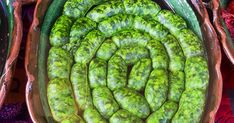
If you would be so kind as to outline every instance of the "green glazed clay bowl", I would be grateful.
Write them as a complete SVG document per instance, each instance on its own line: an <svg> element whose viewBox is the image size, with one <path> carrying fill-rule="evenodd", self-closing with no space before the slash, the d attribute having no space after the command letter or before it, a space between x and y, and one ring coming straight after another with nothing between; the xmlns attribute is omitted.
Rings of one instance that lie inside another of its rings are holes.
<svg viewBox="0 0 234 123"><path fill-rule="evenodd" d="M34 15L34 19L28 38L26 56L25 66L27 71L28 81L26 89L26 93L27 103L29 110L31 116L34 122L55 122L50 109L47 98L47 88L49 80L53 75L48 76L47 69L47 60L49 53L50 46L49 42L49 36L50 30L52 26L47 27L44 25L53 25L53 24L60 14L62 10L65 1L61 1L39 0L37 2L36 9ZM178 14L185 19L188 25L198 36L203 42L205 49L205 53L207 57L208 62L209 74L209 86L207 90L205 103L206 105L202 111L202 116L200 122L214 122L214 118L218 108L220 102L222 91L222 80L220 70L221 54L216 32L210 23L207 12L201 1L197 1L193 0L188 3L186 1L182 0L179 2L171 0L173 1L166 1L168 2L160 1L161 2L156 1L162 8L167 9L174 11ZM46 13L52 10L57 12L53 15ZM48 20L47 17L51 17L53 19ZM79 69L83 68L78 66L78 70ZM70 24L68 20L66 24ZM57 3L64 3L62 4L55 4Z"/></svg>

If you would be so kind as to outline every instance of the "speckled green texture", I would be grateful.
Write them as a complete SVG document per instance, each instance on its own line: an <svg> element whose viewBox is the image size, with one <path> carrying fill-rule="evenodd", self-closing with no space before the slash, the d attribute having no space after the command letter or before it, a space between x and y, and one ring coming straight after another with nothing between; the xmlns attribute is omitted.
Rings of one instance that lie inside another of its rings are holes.
<svg viewBox="0 0 234 123"><path fill-rule="evenodd" d="M169 58L165 48L163 44L158 40L153 40L149 41L147 45L147 49L148 49L150 53L150 57L152 61L152 65L154 69L167 69L169 64Z"/></svg>
<svg viewBox="0 0 234 123"><path fill-rule="evenodd" d="M112 91L113 90L124 87L127 85L127 71L128 69L127 65L121 57L117 55L114 55L110 60L108 63L108 72L107 81L108 89L109 87Z"/></svg>
<svg viewBox="0 0 234 123"><path fill-rule="evenodd" d="M147 118L146 122L149 123L171 123L171 120L176 112L178 108L178 104L172 101L168 101L166 102L165 102L161 108L153 113Z"/></svg>
<svg viewBox="0 0 234 123"><path fill-rule="evenodd" d="M71 27L73 23L73 21L68 17L63 15L59 17L56 21L52 28L51 32L50 33L50 42L51 46L59 47L64 45L68 43L69 41L69 35Z"/></svg>
<svg viewBox="0 0 234 123"><path fill-rule="evenodd" d="M116 45L111 39L108 39L104 41L104 42L98 50L96 56L97 57L99 58L107 61L108 60L112 57L110 56L113 56L115 52L116 52L118 47Z"/></svg>
<svg viewBox="0 0 234 123"><path fill-rule="evenodd" d="M96 26L97 26L95 22L85 17L84 17L77 19L73 25L72 26L70 33L70 38L69 43L64 46L65 48L66 49L71 52L74 53L78 48L79 47L82 40L87 34L87 33L96 28Z"/></svg>
<svg viewBox="0 0 234 123"><path fill-rule="evenodd" d="M162 69L163 70L158 69L154 69L151 73L149 79L149 80L146 86L144 95L149 104L152 111L155 111L159 109L163 104L166 100L168 91L168 74L166 70Z"/></svg>
<svg viewBox="0 0 234 123"><path fill-rule="evenodd" d="M51 111L52 114L54 119L58 122L60 122L64 119L70 116L71 115L75 114L77 111L76 104L75 106L75 101L73 98L72 89L68 80L62 79L54 79L50 81L49 81L47 89L47 95L48 101Z"/></svg>
<svg viewBox="0 0 234 123"><path fill-rule="evenodd" d="M107 75L107 62L101 59L97 58L93 59L90 63L89 68L89 77L90 87L93 88L99 87L102 86L106 86L107 84L107 77L106 79Z"/></svg>
<svg viewBox="0 0 234 123"><path fill-rule="evenodd" d="M98 7L93 8L90 12L88 12L86 16L96 22L101 22L101 21L106 19L114 15L119 14L123 14L125 11L125 9L121 1L122 0L112 0L114 1L110 1L97 6Z"/></svg>
<svg viewBox="0 0 234 123"><path fill-rule="evenodd" d="M75 53L74 57L76 62L84 64L90 62L90 61L93 57L96 52L101 45L105 39L101 32L97 30L94 30L87 34L87 35L84 39L77 51Z"/></svg>
<svg viewBox="0 0 234 123"><path fill-rule="evenodd" d="M151 17L152 17L156 16L161 9L159 5L154 2L150 0L123 0L123 1L126 11L127 14L132 14L140 16Z"/></svg>
<svg viewBox="0 0 234 123"><path fill-rule="evenodd" d="M199 89L206 90L208 86L209 78L209 74L208 65L206 59L200 56L195 56L197 57L192 57L187 59L185 68L186 78L186 89Z"/></svg>
<svg viewBox="0 0 234 123"><path fill-rule="evenodd" d="M146 46L148 41L151 39L150 35L144 32L133 30L125 30L123 31L122 31L112 37L112 39L118 47L133 45L144 46Z"/></svg>
<svg viewBox="0 0 234 123"><path fill-rule="evenodd" d="M106 37L111 36L119 31L126 29L130 29L132 27L134 20L134 16L121 14L117 14L119 15L115 15L99 23L98 28L101 32L105 34Z"/></svg>
<svg viewBox="0 0 234 123"><path fill-rule="evenodd" d="M169 65L169 70L172 71L179 71L184 70L185 60L186 60L181 47L180 47L179 43L175 38L175 37L171 35L167 35L162 41L162 42L164 45L167 51L167 53L169 57L170 60Z"/></svg>
<svg viewBox="0 0 234 123"><path fill-rule="evenodd" d="M142 59L136 63L133 67L130 73L128 83L128 87L134 89L138 91L140 91L144 90L146 84L148 80L148 78L150 74L152 66L151 63L151 59Z"/></svg>
<svg viewBox="0 0 234 123"><path fill-rule="evenodd" d="M85 123L85 121L79 116L75 114L72 115L61 121L61 123Z"/></svg>
<svg viewBox="0 0 234 123"><path fill-rule="evenodd" d="M149 58L149 53L147 49L145 47L133 45L129 45L131 46L126 46L119 49L116 53L118 55L122 57L124 61L128 64L133 64L140 60L140 59L145 58Z"/></svg>
<svg viewBox="0 0 234 123"><path fill-rule="evenodd" d="M178 40L179 41L184 53L186 57L190 57L200 55L204 55L204 49L202 43L199 39L191 30L187 29L184 29L180 31L181 32L176 35L176 36Z"/></svg>
<svg viewBox="0 0 234 123"><path fill-rule="evenodd" d="M87 108L84 112L83 116L86 122L87 123L107 123L107 121L103 118L102 117L98 111L94 108L90 107L91 108Z"/></svg>
<svg viewBox="0 0 234 123"><path fill-rule="evenodd" d="M123 109L121 109L114 114L113 115L109 120L110 123L143 123L143 121L139 118L128 111Z"/></svg>
<svg viewBox="0 0 234 123"><path fill-rule="evenodd" d="M173 71L169 73L169 86L168 99L176 102L179 102L181 96L185 88L185 75L183 71Z"/></svg>
<svg viewBox="0 0 234 123"><path fill-rule="evenodd" d="M179 108L177 112L173 118L172 121L172 123L199 123L201 119L200 119L204 110L205 102L206 99L204 91L196 90L197 89L193 89L191 90L187 90L183 92L180 102Z"/></svg>
<svg viewBox="0 0 234 123"><path fill-rule="evenodd" d="M118 112L119 106L115 100L110 90L106 87L98 87L94 89L92 93L94 106L95 106L102 116L107 119L111 117L117 110Z"/></svg>
<svg viewBox="0 0 234 123"><path fill-rule="evenodd" d="M184 19L183 21L183 18L175 14L171 11L167 10L161 10L157 16L156 17L157 20L166 27L168 28L173 35L176 34L178 33L176 32L180 33L179 31L185 28L187 28L187 24L186 23Z"/></svg>
<svg viewBox="0 0 234 123"><path fill-rule="evenodd" d="M73 65L71 73L71 77L70 78L74 93L75 97L75 99L80 109L84 110L85 109L89 107L92 107L93 105L92 101L91 92L89 84L87 75L88 73L88 67L85 65L79 63L75 63L77 64Z"/></svg>
<svg viewBox="0 0 234 123"><path fill-rule="evenodd" d="M126 88L122 88L114 91L114 96L117 101L121 107L122 108L139 117L140 118L146 118L150 113L150 109L148 104L145 98L139 93L131 89Z"/></svg>
<svg viewBox="0 0 234 123"><path fill-rule="evenodd" d="M148 33L155 39L161 40L162 39L169 33L168 29L163 25L158 22L154 20L146 20L141 17L135 17L135 19L133 25L134 28L140 30L144 31Z"/></svg>
<svg viewBox="0 0 234 123"><path fill-rule="evenodd" d="M49 54L47 62L47 66L48 76L50 80L54 79L55 78L60 78L69 79L70 72L72 63L73 63L73 60L69 53L61 48L52 47L49 52Z"/></svg>

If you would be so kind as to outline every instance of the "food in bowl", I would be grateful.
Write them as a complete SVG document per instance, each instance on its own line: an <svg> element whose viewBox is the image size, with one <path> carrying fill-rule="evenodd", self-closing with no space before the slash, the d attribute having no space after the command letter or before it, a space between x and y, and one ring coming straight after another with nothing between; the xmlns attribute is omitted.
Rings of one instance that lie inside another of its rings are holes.
<svg viewBox="0 0 234 123"><path fill-rule="evenodd" d="M150 123L165 122L183 123L192 122L199 122L203 113L206 99L206 95L209 79L208 65L202 41L188 28L186 22L178 15L168 10L162 10L158 4L150 0L119 0L115 1L95 0L68 0L64 6L63 14L56 20L50 33L50 49L47 64L47 68L49 81L47 89L47 96L50 109L54 119L58 122L63 122L71 120L71 122L86 122L90 123L109 122L113 123L126 122L146 122Z"/></svg>

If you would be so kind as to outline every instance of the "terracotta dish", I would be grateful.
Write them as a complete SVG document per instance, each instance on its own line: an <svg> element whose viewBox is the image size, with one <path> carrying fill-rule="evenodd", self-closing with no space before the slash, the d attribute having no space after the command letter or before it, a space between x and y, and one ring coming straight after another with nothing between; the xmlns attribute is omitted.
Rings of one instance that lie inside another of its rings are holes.
<svg viewBox="0 0 234 123"><path fill-rule="evenodd" d="M34 19L28 37L26 53L25 62L25 66L27 73L28 81L26 89L26 94L27 104L31 117L34 122L40 123L49 122L49 123L54 122L48 105L46 93L46 89L48 81L47 70L47 63L48 51L50 47L48 39L48 34L42 34L40 32L41 26L48 7L50 6L51 0L38 0L36 6L34 15ZM209 87L207 95L206 108L204 112L203 117L201 121L203 123L214 123L215 115L218 109L221 100L222 92L222 77L220 72L221 56L221 52L217 34L210 22L208 13L205 7L202 3L202 0L192 0L187 4L193 9L191 9L194 14L197 18L198 22L196 22L198 25L195 30L195 32L201 32L200 38L204 41L204 45L206 49L207 59L208 57L209 70L210 78L209 83ZM160 1L161 6L168 9L172 9L177 12L177 8L172 5L168 5L166 2ZM185 18L185 20L190 21L195 23L195 20L188 20L184 14L184 13L178 10L178 14ZM47 36L47 39L41 39L40 36L46 37ZM182 9L187 9L183 8L184 4L180 4ZM180 1L184 3L184 0Z"/></svg>

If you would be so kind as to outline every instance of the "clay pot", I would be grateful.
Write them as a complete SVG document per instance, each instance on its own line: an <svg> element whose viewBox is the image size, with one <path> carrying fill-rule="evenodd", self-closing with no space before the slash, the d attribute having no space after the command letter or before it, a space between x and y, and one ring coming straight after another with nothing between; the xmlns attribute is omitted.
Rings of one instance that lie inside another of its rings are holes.
<svg viewBox="0 0 234 123"><path fill-rule="evenodd" d="M48 105L46 93L46 89L48 81L46 64L47 62L48 53L50 46L49 47L48 35L50 34L41 33L40 30L47 8L51 5L51 0L38 0L37 2L36 9L34 15L34 19L28 37L25 61L25 66L27 73L28 81L26 89L26 98L27 104L32 120L39 123L44 122L50 122L48 123L54 122ZM201 38L204 42L208 59L210 79L209 82L209 87L207 95L206 107L201 122L208 123L206 122L213 123L214 121L216 112L217 112L221 100L222 92L222 77L220 72L221 56L221 52L217 34L215 30L211 24L209 18L209 16L205 7L202 3L202 0L192 0L187 4L190 5L198 21L197 23L199 28L197 29L201 31ZM169 9L166 2L161 1L159 5L163 5ZM181 9L185 9L183 5L185 4L181 4Z"/></svg>
<svg viewBox="0 0 234 123"><path fill-rule="evenodd" d="M214 18L213 22L220 40L220 42L225 53L229 59L232 63L233 65L234 63L234 41L232 39L224 21L221 15L221 11L225 9L227 5L227 3L231 0L213 0L209 3L208 4L208 8L212 10L213 14L213 18Z"/></svg>
<svg viewBox="0 0 234 123"><path fill-rule="evenodd" d="M0 0L1 5L5 7L4 8L3 11L5 15L5 19L3 24L3 29L0 30L4 32L0 35L1 40L2 38L3 44L0 48L4 50L1 50L0 67L0 109L10 88L11 84L11 82L13 77L14 71L18 56L20 48L22 38L23 34L23 26L21 16L22 6L36 1L34 0L11 0L5 1L7 0L2 0L1 2Z"/></svg>

